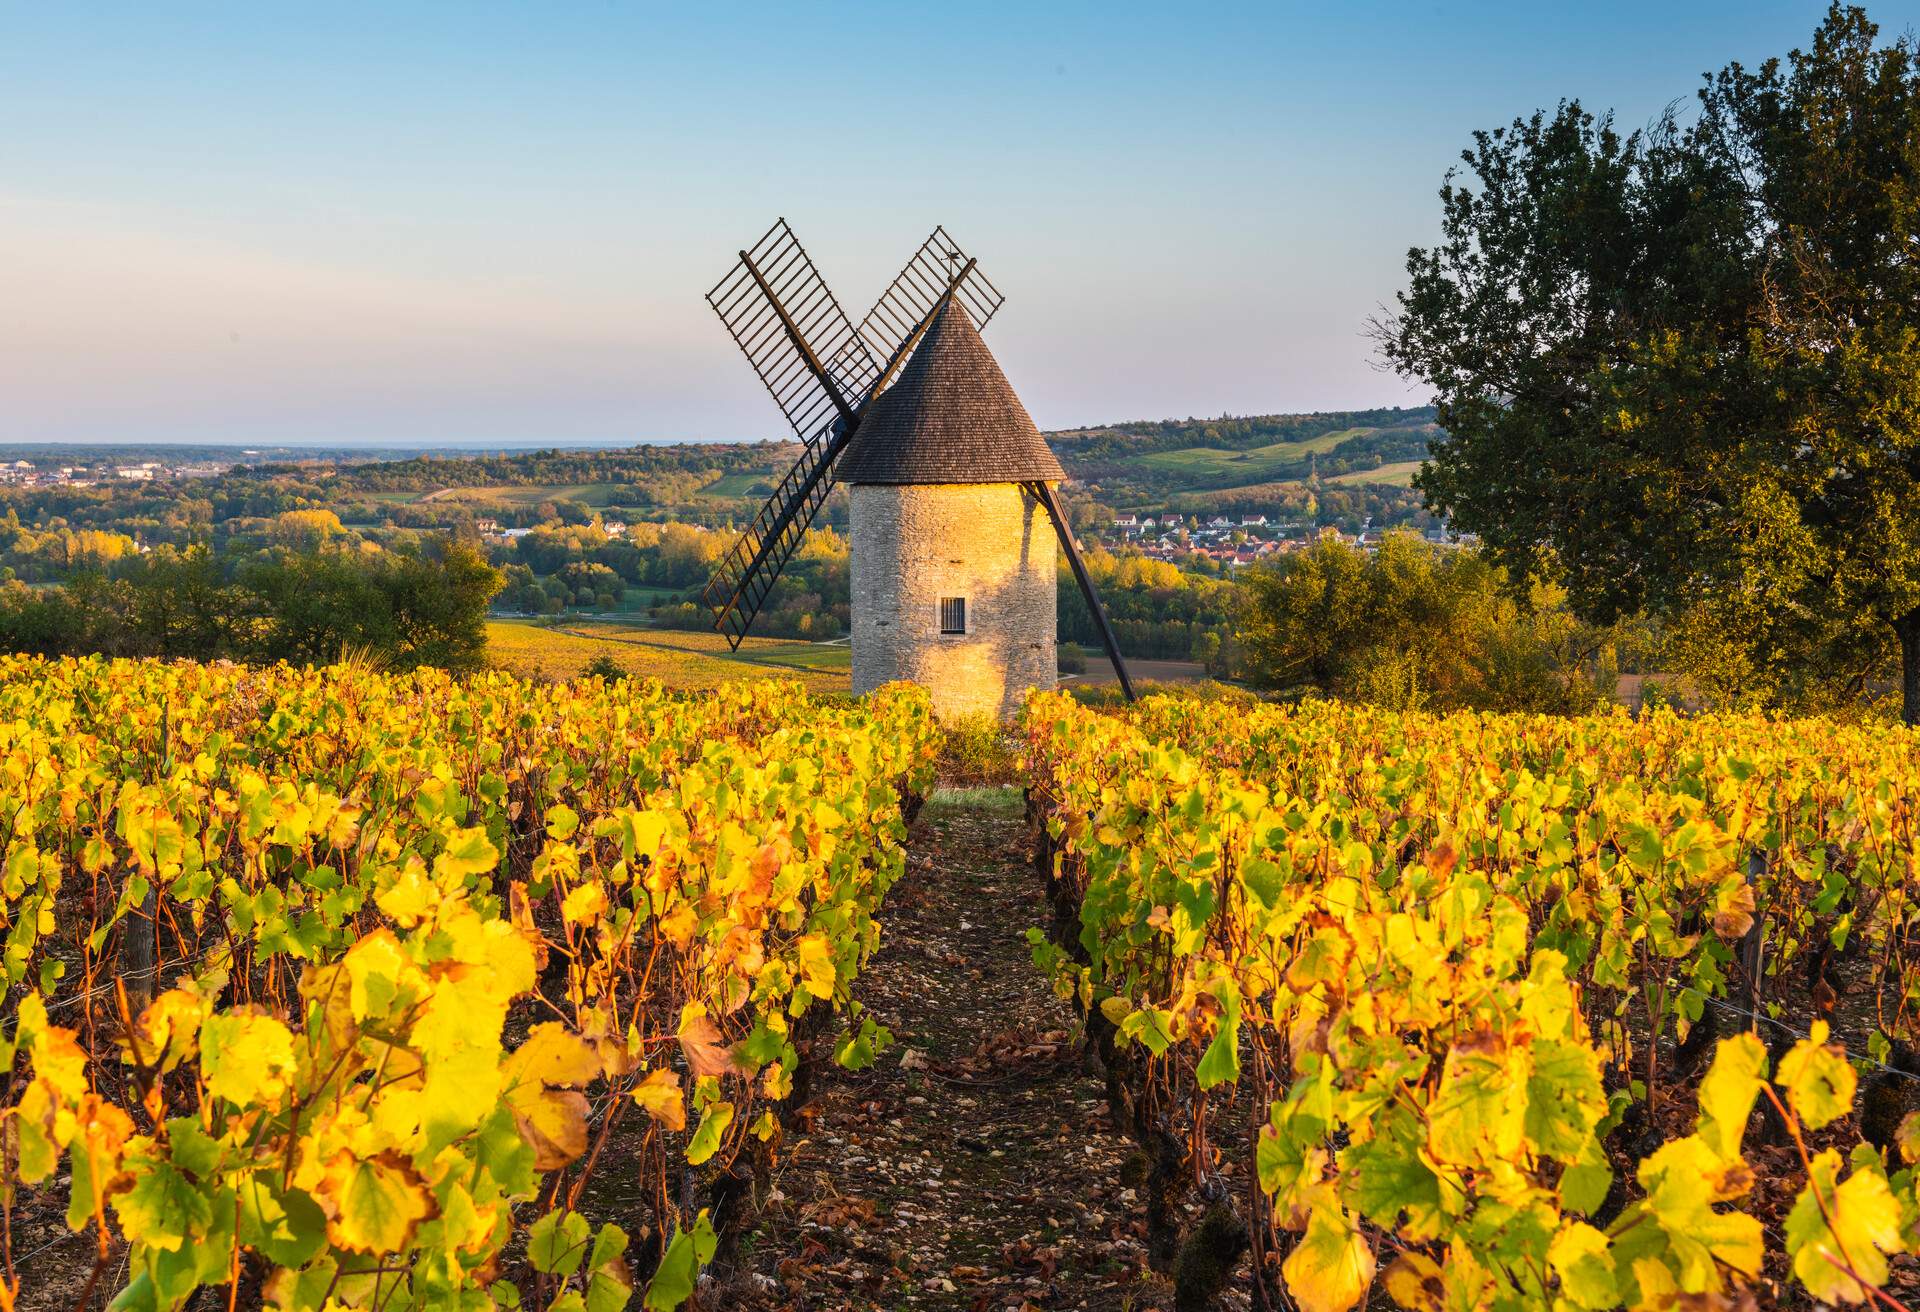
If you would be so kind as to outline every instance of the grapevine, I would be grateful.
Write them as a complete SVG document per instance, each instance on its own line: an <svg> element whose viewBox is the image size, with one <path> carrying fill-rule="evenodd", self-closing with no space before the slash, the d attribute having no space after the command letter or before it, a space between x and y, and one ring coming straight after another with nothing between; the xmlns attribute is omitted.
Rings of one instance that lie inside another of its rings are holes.
<svg viewBox="0 0 1920 1312"><path fill-rule="evenodd" d="M890 1036L850 998L851 983L877 945L879 903L901 870L906 808L929 789L937 738L923 694L901 686L836 706L769 682L690 697L627 681L537 685L508 677L0 657L0 920L14 1022L3 1043L6 1243L0 1309L20 1297L9 1222L21 1188L46 1188L64 1161L70 1180L67 1224L96 1238L89 1293L124 1244L128 1275L116 1307L177 1308L208 1285L288 1309L520 1305L614 1309L641 1287L648 1308L677 1307L741 1222L746 1192L767 1169L814 1063L868 1064ZM637 1179L646 1202L635 1234L583 1214L588 1179L609 1170Z"/></svg>
<svg viewBox="0 0 1920 1312"><path fill-rule="evenodd" d="M1885 1303L1889 1256L1920 1249L1913 1164L1920 1123L1907 1106L1920 996L1911 905L1920 869L1920 742L1910 730L1742 717L1412 715L1330 704L1250 709L1225 718L1192 701L1150 699L1126 715L1097 714L1060 695L1040 695L1026 709L1026 767L1040 856L1057 912L1051 932L1033 931L1035 959L1081 1007L1108 1069L1110 1100L1151 1159L1149 1213L1157 1258L1174 1265L1182 1197L1198 1185L1253 1247L1257 1296L1330 1311L1358 1305L1377 1281L1404 1307L1664 1307L1678 1297L1729 1298L1760 1288L1770 1249L1815 1300ZM1803 1180L1783 1234L1768 1235L1751 1212L1753 1136L1792 1142ZM1219 1198L1213 1128L1244 1094L1258 1111L1239 1153L1252 1188L1237 1202ZM1871 1015L1851 1063L1831 1033L1841 992L1872 996Z"/></svg>

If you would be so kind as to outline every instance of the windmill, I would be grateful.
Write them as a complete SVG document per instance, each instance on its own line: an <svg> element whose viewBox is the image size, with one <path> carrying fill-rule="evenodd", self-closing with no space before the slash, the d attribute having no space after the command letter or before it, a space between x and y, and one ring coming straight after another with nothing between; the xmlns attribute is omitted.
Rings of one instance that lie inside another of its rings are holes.
<svg viewBox="0 0 1920 1312"><path fill-rule="evenodd" d="M978 334L1005 299L941 227L933 230L856 329L782 218L739 261L707 297L803 444L798 459L719 564L703 595L718 629L736 650L835 482L850 485L853 684L856 693L898 677L926 683L942 714L974 710L1009 714L1027 686L1052 686L1055 678L1056 591L1053 540L1065 553L1127 698L1134 696L1129 674L1053 486L1064 474ZM1033 528L1038 513L1052 522L1052 535Z"/></svg>

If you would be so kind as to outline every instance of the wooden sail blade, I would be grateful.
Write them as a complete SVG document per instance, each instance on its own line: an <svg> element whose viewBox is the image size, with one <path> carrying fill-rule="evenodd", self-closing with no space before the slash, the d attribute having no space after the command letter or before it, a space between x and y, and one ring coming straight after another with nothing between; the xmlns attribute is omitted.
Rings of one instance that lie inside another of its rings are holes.
<svg viewBox="0 0 1920 1312"><path fill-rule="evenodd" d="M809 257L782 218L751 248L741 251L737 263L706 297L802 442L819 433L832 418L847 416L865 400L881 370L879 362L847 317Z"/></svg>
<svg viewBox="0 0 1920 1312"><path fill-rule="evenodd" d="M874 359L891 360L933 309L950 292L965 309L976 327L983 328L1006 299L942 227L936 227L877 301L860 325L860 334Z"/></svg>

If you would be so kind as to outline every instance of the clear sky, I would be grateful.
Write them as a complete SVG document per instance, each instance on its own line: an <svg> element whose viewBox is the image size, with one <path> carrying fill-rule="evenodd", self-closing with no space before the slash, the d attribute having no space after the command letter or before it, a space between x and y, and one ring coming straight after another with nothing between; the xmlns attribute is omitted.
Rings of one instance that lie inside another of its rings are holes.
<svg viewBox="0 0 1920 1312"><path fill-rule="evenodd" d="M987 338L1043 428L1133 418L1419 404L1425 397L1375 366L1363 325L1399 286L1406 248L1435 235L1437 184L1471 134L1568 95L1638 126L1730 58L1751 62L1805 42L1824 10L1814 1L1418 4L754 5L66 5L0 0L0 441L68 440L479 444L780 436L783 424L701 298L740 248L785 214L855 318L936 222L945 223L1010 297ZM1883 29L1905 30L1919 5L1877 6Z"/></svg>

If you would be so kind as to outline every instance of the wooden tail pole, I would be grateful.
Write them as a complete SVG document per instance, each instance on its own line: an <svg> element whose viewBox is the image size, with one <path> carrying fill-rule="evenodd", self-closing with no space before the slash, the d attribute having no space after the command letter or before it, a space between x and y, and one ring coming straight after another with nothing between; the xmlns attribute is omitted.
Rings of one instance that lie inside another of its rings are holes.
<svg viewBox="0 0 1920 1312"><path fill-rule="evenodd" d="M1081 556L1054 488L1042 481L1025 484L1026 489L1046 510L1053 524L1084 598L1100 632L1103 644L1127 700L1132 703L1137 697L1111 625Z"/></svg>

